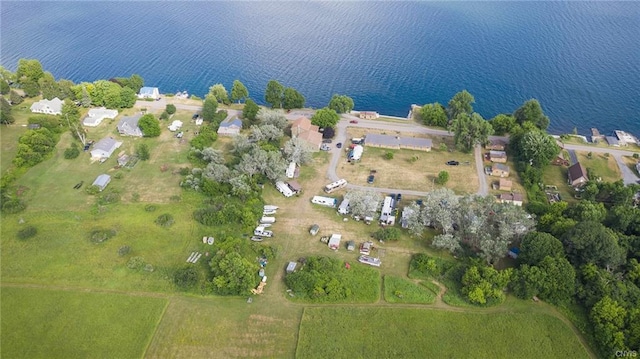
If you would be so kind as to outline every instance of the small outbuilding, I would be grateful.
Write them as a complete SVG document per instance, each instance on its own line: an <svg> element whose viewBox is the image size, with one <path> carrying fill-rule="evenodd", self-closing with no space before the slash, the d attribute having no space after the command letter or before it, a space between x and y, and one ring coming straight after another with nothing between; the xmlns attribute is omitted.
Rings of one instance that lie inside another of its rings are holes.
<svg viewBox="0 0 640 359"><path fill-rule="evenodd" d="M100 191L103 191L111 181L111 177L109 175L105 174L100 174L93 183L92 185L98 187Z"/></svg>
<svg viewBox="0 0 640 359"><path fill-rule="evenodd" d="M316 235L318 233L320 228L319 225L315 224L313 225L312 225L309 231L311 235Z"/></svg>
<svg viewBox="0 0 640 359"><path fill-rule="evenodd" d="M328 247L333 250L338 250L340 245L341 239L341 234L332 234L328 242Z"/></svg>
<svg viewBox="0 0 640 359"><path fill-rule="evenodd" d="M347 242L346 247L347 251L354 251L355 249L355 242L352 240L351 240Z"/></svg>
<svg viewBox="0 0 640 359"><path fill-rule="evenodd" d="M289 262L286 269L286 273L288 273L289 274L294 272L297 266L297 262L296 262L290 261L292 262Z"/></svg>

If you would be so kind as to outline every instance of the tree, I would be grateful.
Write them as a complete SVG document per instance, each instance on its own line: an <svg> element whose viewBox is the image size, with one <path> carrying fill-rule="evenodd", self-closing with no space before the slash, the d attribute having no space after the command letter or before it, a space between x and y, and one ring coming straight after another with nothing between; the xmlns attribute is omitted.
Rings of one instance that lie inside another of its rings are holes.
<svg viewBox="0 0 640 359"><path fill-rule="evenodd" d="M10 90L11 90L9 85L7 81L5 79L1 78L0 79L0 94L5 95L9 94Z"/></svg>
<svg viewBox="0 0 640 359"><path fill-rule="evenodd" d="M601 349L601 353L607 354L603 356L611 356L611 354L626 348L624 340L623 328L624 328L627 315L627 311L616 301L607 296L593 306L590 313L590 317L594 330L594 336Z"/></svg>
<svg viewBox="0 0 640 359"><path fill-rule="evenodd" d="M262 124L257 126L251 126L251 137L257 141L274 141L278 140L284 136L284 134L282 130L275 126L270 124Z"/></svg>
<svg viewBox="0 0 640 359"><path fill-rule="evenodd" d="M296 137L291 139L285 143L283 152L284 152L287 161L297 163L298 165L302 165L308 163L312 160L312 153L307 143Z"/></svg>
<svg viewBox="0 0 640 359"><path fill-rule="evenodd" d="M175 285L179 288L183 290L187 290L195 287L200 280L200 276L198 270L194 267L189 266L178 269L174 273L173 280Z"/></svg>
<svg viewBox="0 0 640 359"><path fill-rule="evenodd" d="M0 124L11 124L15 122L15 118L13 116L11 112L12 110L11 106L8 101L3 97L5 96L0 96Z"/></svg>
<svg viewBox="0 0 640 359"><path fill-rule="evenodd" d="M448 103L448 109L449 119L453 120L453 119L457 118L460 114L464 114L471 115L473 111L472 105L475 101L474 97L470 93L464 90L454 95Z"/></svg>
<svg viewBox="0 0 640 359"><path fill-rule="evenodd" d="M55 80L54 76L49 72L44 72L43 76L38 80L38 84L41 92L44 99L50 100L57 97L61 97L59 85Z"/></svg>
<svg viewBox="0 0 640 359"><path fill-rule="evenodd" d="M248 97L249 96L249 92L245 86L242 82L238 80L234 80L233 83L231 93L231 100L240 103L240 101Z"/></svg>
<svg viewBox="0 0 640 359"><path fill-rule="evenodd" d="M81 93L80 97L82 106L85 107L85 108L90 106L92 101L89 93L86 86L82 84L81 89Z"/></svg>
<svg viewBox="0 0 640 359"><path fill-rule="evenodd" d="M445 108L440 103L436 102L436 103L424 105L420 110L420 115L422 120L424 124L428 126L447 127L448 121L447 114Z"/></svg>
<svg viewBox="0 0 640 359"><path fill-rule="evenodd" d="M478 304L480 305L501 303L505 298L504 289L509 283L512 273L511 269L499 271L491 267L474 265L468 268L465 272L462 278L462 292L472 304Z"/></svg>
<svg viewBox="0 0 640 359"><path fill-rule="evenodd" d="M503 135L511 132L517 126L515 118L513 116L506 114L499 114L492 119L488 121L492 126L496 135Z"/></svg>
<svg viewBox="0 0 640 359"><path fill-rule="evenodd" d="M202 173L202 176L220 183L228 182L231 176L231 172L228 167L223 164L213 162L208 164Z"/></svg>
<svg viewBox="0 0 640 359"><path fill-rule="evenodd" d="M136 154L140 160L145 161L149 159L150 157L150 153L149 146L145 143L140 143L136 148Z"/></svg>
<svg viewBox="0 0 640 359"><path fill-rule="evenodd" d="M247 294L252 287L256 285L256 279L255 274L258 269L258 265L254 262L248 260L235 251L227 252L220 250L213 257L209 263L213 274L212 284L214 289L218 294L231 295Z"/></svg>
<svg viewBox="0 0 640 359"><path fill-rule="evenodd" d="M215 115L217 111L218 105L218 101L217 101L215 96L211 95L207 95L204 100L202 112L202 116L203 120L210 122L215 118Z"/></svg>
<svg viewBox="0 0 640 359"><path fill-rule="evenodd" d="M284 130L289 124L282 110L270 110L265 108L261 108L256 116L260 120L261 124L267 124L272 125L276 127L281 130Z"/></svg>
<svg viewBox="0 0 640 359"><path fill-rule="evenodd" d="M453 119L450 126L450 130L454 132L454 142L459 149L465 152L470 152L475 145L483 144L487 142L489 136L493 134L493 129L489 123L482 118L479 114L475 113L468 115L465 111Z"/></svg>
<svg viewBox="0 0 640 359"><path fill-rule="evenodd" d="M574 268L564 257L554 257L546 256L538 266L544 274L544 280L539 288L539 294L541 298L549 301L554 304L567 303L575 292L575 283L576 277Z"/></svg>
<svg viewBox="0 0 640 359"><path fill-rule="evenodd" d="M270 80L267 84L265 92L265 102L271 105L272 108L282 108L282 105L284 93L284 87L278 81L274 80Z"/></svg>
<svg viewBox="0 0 640 359"><path fill-rule="evenodd" d="M288 110L296 108L303 108L306 100L303 95L293 88L288 87L284 89L283 98L283 108Z"/></svg>
<svg viewBox="0 0 640 359"><path fill-rule="evenodd" d="M128 83L122 86L127 87L133 90L136 95L144 85L144 80L140 75L136 74L132 74L129 79Z"/></svg>
<svg viewBox="0 0 640 359"><path fill-rule="evenodd" d="M335 135L335 129L332 127L326 127L322 133L322 138L325 139L332 139Z"/></svg>
<svg viewBox="0 0 640 359"><path fill-rule="evenodd" d="M443 170L439 172L437 177L434 182L440 185L443 185L447 183L449 179L449 174L448 172Z"/></svg>
<svg viewBox="0 0 640 359"><path fill-rule="evenodd" d="M550 234L541 232L532 232L525 235L521 241L520 252L518 258L521 263L532 265L539 265L542 260L546 257L564 257L564 251L562 242Z"/></svg>
<svg viewBox="0 0 640 359"><path fill-rule="evenodd" d="M323 108L318 110L317 110L311 119L311 123L322 128L332 127L336 126L339 120L339 116L335 110L327 108Z"/></svg>
<svg viewBox="0 0 640 359"><path fill-rule="evenodd" d="M515 111L513 115L515 118L518 124L522 125L525 122L530 122L543 131L546 130L550 122L549 118L543 113L542 109L538 100L534 99L530 99L525 102L522 106Z"/></svg>
<svg viewBox="0 0 640 359"><path fill-rule="evenodd" d="M536 168L541 168L549 164L551 160L559 154L560 149L553 138L544 132L535 130L526 132L519 140L516 140L516 145L520 158Z"/></svg>
<svg viewBox="0 0 640 359"><path fill-rule="evenodd" d="M244 105L243 110L243 118L247 119L251 123L255 122L257 114L260 109L258 105L251 99L247 99Z"/></svg>
<svg viewBox="0 0 640 359"><path fill-rule="evenodd" d="M330 100L327 107L335 111L340 114L345 113L349 113L354 107L354 103L353 99L348 96L344 95L334 94Z"/></svg>
<svg viewBox="0 0 640 359"><path fill-rule="evenodd" d="M578 222L591 221L598 222L602 222L605 218L607 214L607 211L603 203L598 203L590 201L581 201L568 207L565 213L568 217L574 219Z"/></svg>
<svg viewBox="0 0 640 359"><path fill-rule="evenodd" d="M38 83L28 78L25 78L21 83L21 87L22 89L25 94L25 96L30 98L38 96L40 93L40 91Z"/></svg>
<svg viewBox="0 0 640 359"><path fill-rule="evenodd" d="M41 63L35 59L19 59L17 69L15 75L19 83L24 84L25 80L28 80L36 84L38 83L39 79L43 77L44 73Z"/></svg>
<svg viewBox="0 0 640 359"><path fill-rule="evenodd" d="M16 105L21 103L24 101L22 97L16 91L12 90L11 90L9 94L9 98L11 102L12 105Z"/></svg>
<svg viewBox="0 0 640 359"><path fill-rule="evenodd" d="M228 93L226 89L222 84L218 83L210 87L208 95L214 96L218 103L222 103L227 104L229 103Z"/></svg>
<svg viewBox="0 0 640 359"><path fill-rule="evenodd" d="M169 115L171 115L175 113L177 109L176 110L176 106L173 104L167 104L165 110Z"/></svg>
<svg viewBox="0 0 640 359"><path fill-rule="evenodd" d="M577 224L574 228L567 232L563 238L563 243L568 257L572 264L578 266L589 263L592 263L604 268L615 268L623 262L624 256L623 250L620 248L616 234L610 229L605 227L600 223L589 221L585 221Z"/></svg>
<svg viewBox="0 0 640 359"><path fill-rule="evenodd" d="M382 228L375 232L374 232L372 236L376 239L380 241L396 241L400 239L401 233L399 229L395 227L385 227L387 228Z"/></svg>
<svg viewBox="0 0 640 359"><path fill-rule="evenodd" d="M81 141L83 145L86 145L86 130L82 126L80 122L80 113L77 107L74 102L69 99L65 99L62 108L61 112L61 116L67 124L70 131L74 137Z"/></svg>
<svg viewBox="0 0 640 359"><path fill-rule="evenodd" d="M72 88L73 88L74 84L71 80L61 79L58 82L59 96L57 96L61 99L67 99L75 100L75 94Z"/></svg>
<svg viewBox="0 0 640 359"><path fill-rule="evenodd" d="M145 137L158 137L161 132L160 124L153 114L145 114L140 118L138 122L138 126L142 132Z"/></svg>
<svg viewBox="0 0 640 359"><path fill-rule="evenodd" d="M353 190L355 191L350 191L345 194L345 199L349 199L349 205L352 215L364 218L369 217L373 217L376 213L382 201L382 196L378 192L359 190Z"/></svg>

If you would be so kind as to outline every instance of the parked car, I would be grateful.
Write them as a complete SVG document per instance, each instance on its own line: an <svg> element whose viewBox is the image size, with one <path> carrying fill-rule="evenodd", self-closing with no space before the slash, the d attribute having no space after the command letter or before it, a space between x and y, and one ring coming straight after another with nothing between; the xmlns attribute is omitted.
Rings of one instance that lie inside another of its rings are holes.
<svg viewBox="0 0 640 359"><path fill-rule="evenodd" d="M320 148L323 151L330 151L330 147L326 144L322 144Z"/></svg>
<svg viewBox="0 0 640 359"><path fill-rule="evenodd" d="M397 204L401 201L402 195L403 194L398 193L396 199L396 204Z"/></svg>
<svg viewBox="0 0 640 359"><path fill-rule="evenodd" d="M332 140L330 139L325 139L321 142L327 144L333 143L332 142Z"/></svg>
<svg viewBox="0 0 640 359"><path fill-rule="evenodd" d="M358 120L351 120L350 123L354 124L358 124Z"/></svg>
<svg viewBox="0 0 640 359"><path fill-rule="evenodd" d="M367 179L367 183L369 184L373 184L375 179L375 176L373 175L369 175Z"/></svg>
<svg viewBox="0 0 640 359"><path fill-rule="evenodd" d="M458 166L460 163L457 161L452 160L447 162L446 161L446 165L453 166Z"/></svg>
<svg viewBox="0 0 640 359"><path fill-rule="evenodd" d="M177 138L182 138L183 136L183 132L181 132L183 131L179 132L174 136Z"/></svg>
<svg viewBox="0 0 640 359"><path fill-rule="evenodd" d="M342 143L338 143L337 142L336 147L340 149L341 147L342 149Z"/></svg>

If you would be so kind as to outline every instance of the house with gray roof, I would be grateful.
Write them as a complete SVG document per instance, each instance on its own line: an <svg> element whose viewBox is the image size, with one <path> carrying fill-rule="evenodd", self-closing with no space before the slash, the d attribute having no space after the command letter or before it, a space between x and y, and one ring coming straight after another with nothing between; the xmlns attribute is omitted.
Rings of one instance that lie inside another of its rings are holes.
<svg viewBox="0 0 640 359"><path fill-rule="evenodd" d="M233 119L229 118L220 123L217 133L222 136L235 136L239 134L242 127L242 121L237 118Z"/></svg>
<svg viewBox="0 0 640 359"><path fill-rule="evenodd" d="M92 185L98 187L100 191L103 191L111 181L111 177L109 175L105 174L100 174L93 183Z"/></svg>
<svg viewBox="0 0 640 359"><path fill-rule="evenodd" d="M605 136L605 139L608 144L609 145L615 147L620 147L620 143L619 141L616 137L610 136Z"/></svg>
<svg viewBox="0 0 640 359"><path fill-rule="evenodd" d="M430 151L432 147L432 139L409 137L403 137L378 134L367 134L365 137L365 145L374 147L378 147L394 149L402 149L400 148L408 149L426 151Z"/></svg>
<svg viewBox="0 0 640 359"><path fill-rule="evenodd" d="M51 100L43 99L39 101L33 103L30 108L31 112L38 113L53 115L60 115L62 109L63 101L56 97Z"/></svg>
<svg viewBox="0 0 640 359"><path fill-rule="evenodd" d="M138 122L142 115L137 113L136 115L123 117L119 122L117 126L117 129L120 134L124 136L129 136L142 137L143 133L138 126Z"/></svg>
<svg viewBox="0 0 640 359"><path fill-rule="evenodd" d="M139 99L159 99L160 97L159 89L156 87L142 87L137 95Z"/></svg>
<svg viewBox="0 0 640 359"><path fill-rule="evenodd" d="M104 106L99 108L93 108L88 111L87 116L83 120L83 125L89 127L97 127L105 118L114 119L118 114L118 110L106 109Z"/></svg>
<svg viewBox="0 0 640 359"><path fill-rule="evenodd" d="M489 173L491 176L502 177L500 178L508 177L510 173L509 167L507 165L499 163L493 163L491 167L489 169Z"/></svg>
<svg viewBox="0 0 640 359"><path fill-rule="evenodd" d="M115 150L121 146L123 142L119 142L114 139L110 137L106 137L94 144L93 148L90 153L91 153L92 158L97 159L107 158L111 156Z"/></svg>

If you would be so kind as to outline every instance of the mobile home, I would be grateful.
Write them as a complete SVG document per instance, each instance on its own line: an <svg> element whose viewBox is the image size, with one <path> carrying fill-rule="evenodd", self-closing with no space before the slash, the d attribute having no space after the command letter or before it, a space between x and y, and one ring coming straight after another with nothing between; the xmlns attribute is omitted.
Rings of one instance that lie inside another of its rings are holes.
<svg viewBox="0 0 640 359"><path fill-rule="evenodd" d="M347 181L344 179L339 179L339 180L329 184L324 187L324 191L327 193L330 193L339 189L343 188L347 185Z"/></svg>
<svg viewBox="0 0 640 359"><path fill-rule="evenodd" d="M395 215L393 215L393 208L394 202L392 197L388 196L386 197L385 197L384 201L380 218L380 222L387 225L391 225L395 224Z"/></svg>
<svg viewBox="0 0 640 359"><path fill-rule="evenodd" d="M361 159L363 152L363 146L359 145L355 145L353 149L350 153L349 155L349 159L353 161L357 161Z"/></svg>
<svg viewBox="0 0 640 359"><path fill-rule="evenodd" d="M334 208L337 206L337 198L318 196L314 196L311 201L312 203L321 205Z"/></svg>
<svg viewBox="0 0 640 359"><path fill-rule="evenodd" d="M279 192L283 194L285 197L289 197L293 196L294 193L293 192L288 185L281 181L277 181L275 185Z"/></svg>
<svg viewBox="0 0 640 359"><path fill-rule="evenodd" d="M344 199L341 203L338 209L338 212L341 214L347 214L350 212L349 205L349 201L348 199Z"/></svg>
<svg viewBox="0 0 640 359"><path fill-rule="evenodd" d="M285 172L287 178L294 178L295 174L296 164L295 162L291 162Z"/></svg>

